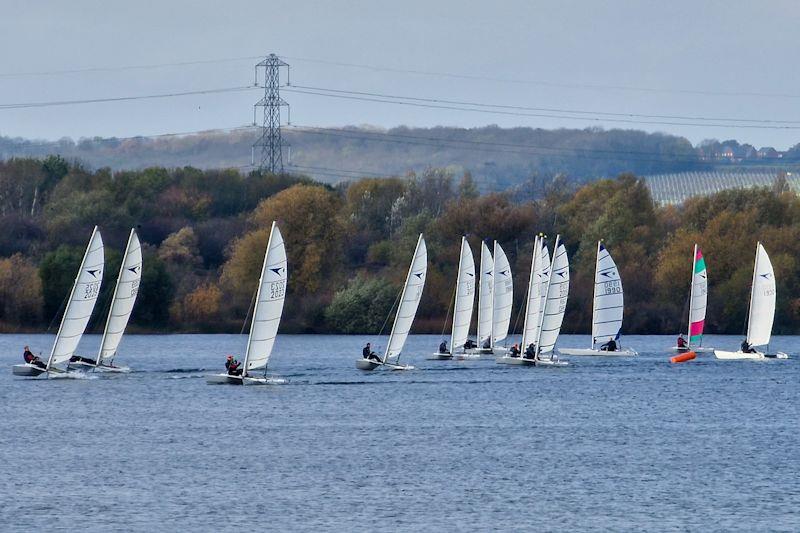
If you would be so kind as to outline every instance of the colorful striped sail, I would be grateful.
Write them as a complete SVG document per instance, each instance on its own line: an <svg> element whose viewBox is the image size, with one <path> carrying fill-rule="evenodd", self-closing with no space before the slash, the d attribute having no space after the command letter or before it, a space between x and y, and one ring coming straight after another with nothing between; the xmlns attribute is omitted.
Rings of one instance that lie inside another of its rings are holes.
<svg viewBox="0 0 800 533"><path fill-rule="evenodd" d="M705 261L700 249L695 243L693 263L693 272L690 301L689 320L689 344L698 346L702 344L702 339L705 321L707 304L707 271Z"/></svg>

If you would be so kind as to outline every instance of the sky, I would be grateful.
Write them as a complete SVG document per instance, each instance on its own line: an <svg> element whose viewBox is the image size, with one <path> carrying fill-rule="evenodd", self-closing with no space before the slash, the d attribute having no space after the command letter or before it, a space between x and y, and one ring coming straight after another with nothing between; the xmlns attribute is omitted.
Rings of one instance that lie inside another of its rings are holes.
<svg viewBox="0 0 800 533"><path fill-rule="evenodd" d="M274 52L290 63L292 87L281 92L290 105L292 124L302 126L486 126L550 128L625 128L682 135L695 144L711 137L785 149L800 141L800 70L795 66L800 5L797 1L732 2L728 1L535 1L406 0L402 1L182 1L0 0L0 135L38 139L150 135L242 126L253 122L253 104L262 94L253 86L256 59ZM37 107L8 107L17 104L126 97L240 88L230 91L165 98ZM386 103L387 96L403 97L404 105ZM338 98L308 92L345 95Z"/></svg>

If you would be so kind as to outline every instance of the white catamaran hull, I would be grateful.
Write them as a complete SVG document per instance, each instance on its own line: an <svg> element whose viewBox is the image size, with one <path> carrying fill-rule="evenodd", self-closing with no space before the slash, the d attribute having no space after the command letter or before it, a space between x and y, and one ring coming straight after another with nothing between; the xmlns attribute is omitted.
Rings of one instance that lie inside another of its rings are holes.
<svg viewBox="0 0 800 533"><path fill-rule="evenodd" d="M387 368L391 370L411 370L415 368L410 365L403 365L392 363L387 362L385 363L377 361L364 359L360 359L356 361L356 368L360 370L369 371L374 370L382 366Z"/></svg>
<svg viewBox="0 0 800 533"><path fill-rule="evenodd" d="M575 356L588 356L611 357L623 357L636 356L639 354L634 350L629 348L613 351L607 351L595 349L565 348L557 348L560 354Z"/></svg>
<svg viewBox="0 0 800 533"><path fill-rule="evenodd" d="M691 351L698 353L711 353L715 351L715 349L711 347L686 347L682 348L677 346L672 346L671 351L679 353L685 353Z"/></svg>
<svg viewBox="0 0 800 533"><path fill-rule="evenodd" d="M503 356L496 359L497 364L515 365L524 366L535 366L536 363L534 359L531 359L520 357Z"/></svg>
<svg viewBox="0 0 800 533"><path fill-rule="evenodd" d="M456 360L475 360L480 359L480 354L468 352L470 351L466 351L466 352L454 354L453 359Z"/></svg>
<svg viewBox="0 0 800 533"><path fill-rule="evenodd" d="M776 359L788 359L788 355L782 352L778 352L775 354L767 354L760 352L747 353L740 351L731 352L719 350L714 350L714 354L717 359L724 360L753 360Z"/></svg>
<svg viewBox="0 0 800 533"><path fill-rule="evenodd" d="M285 383L285 379L279 379L268 377L238 376L221 373L223 374L218 374L207 376L207 383L210 384L246 385L257 385L280 384Z"/></svg>
<svg viewBox="0 0 800 533"><path fill-rule="evenodd" d="M26 363L24 364L13 365L12 369L13 375L27 377L36 377L47 372L45 370L37 366Z"/></svg>
<svg viewBox="0 0 800 533"><path fill-rule="evenodd" d="M552 359L540 359L536 360L536 366L540 366L561 367L568 366L568 362L554 358Z"/></svg>
<svg viewBox="0 0 800 533"><path fill-rule="evenodd" d="M442 353L436 352L427 357L428 360L450 360L454 358L453 354L449 353Z"/></svg>
<svg viewBox="0 0 800 533"><path fill-rule="evenodd" d="M103 364L96 365L85 361L78 361L74 362L70 362L68 367L85 371L113 373L127 373L131 372L130 367L124 366L118 366Z"/></svg>

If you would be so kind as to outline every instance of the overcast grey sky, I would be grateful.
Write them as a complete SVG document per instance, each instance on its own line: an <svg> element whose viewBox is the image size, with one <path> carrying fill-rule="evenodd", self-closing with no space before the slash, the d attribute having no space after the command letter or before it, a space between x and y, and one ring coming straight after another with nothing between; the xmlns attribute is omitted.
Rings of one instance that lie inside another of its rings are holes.
<svg viewBox="0 0 800 533"><path fill-rule="evenodd" d="M784 149L800 141L800 72L796 65L800 1L732 2L728 1L431 1L182 1L0 0L0 135L36 138L149 135L243 125L252 121L252 106L260 95L254 91L42 108L2 109L3 104L128 96L244 86L252 83L254 60L240 59L192 65L40 75L44 72L251 57L274 52L291 62L293 84L344 90L528 107L589 111L576 120L565 112L524 112L557 117L507 115L393 105L285 92L294 123L301 125L453 126L618 127L662 131L685 136L695 143L706 138L731 139ZM481 79L336 66L333 62L476 77ZM685 119L602 116L602 112L690 117ZM697 125L613 123L610 119L701 124ZM732 118L757 122L728 122ZM798 121L777 124L763 121Z"/></svg>

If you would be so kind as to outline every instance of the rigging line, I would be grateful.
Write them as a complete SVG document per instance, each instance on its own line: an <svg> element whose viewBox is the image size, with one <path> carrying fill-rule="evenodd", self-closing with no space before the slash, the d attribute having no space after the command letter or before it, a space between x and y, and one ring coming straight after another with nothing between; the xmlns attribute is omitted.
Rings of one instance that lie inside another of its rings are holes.
<svg viewBox="0 0 800 533"><path fill-rule="evenodd" d="M589 110L575 110L558 108L536 107L502 104L497 104L445 99L405 96L380 93L347 90L308 86L293 84L284 87L344 94L426 102L448 104L530 111L537 111L563 113L600 115L627 117L632 117L681 120L724 121L753 123L798 124L800 121L792 120L754 119L722 117L712 117L677 115L657 115L623 112L609 112Z"/></svg>
<svg viewBox="0 0 800 533"><path fill-rule="evenodd" d="M378 71L429 76L517 84L537 85L551 87L590 90L615 90L651 93L680 94L688 94L708 96L728 96L735 97L739 96L758 97L791 98L800 98L800 94L792 93L772 93L752 91L717 91L697 89L671 89L617 85L568 83L554 82L545 80L523 79L492 77L455 73L407 69L341 62L289 56L280 56L282 59L344 67Z"/></svg>
<svg viewBox="0 0 800 533"><path fill-rule="evenodd" d="M594 122L610 122L630 124L660 125L702 127L712 127L750 129L786 130L798 130L800 126L777 126L746 124L727 124L657 121L645 121L617 118L581 117L540 113L532 113L474 108L459 106L404 101L390 100L383 98L337 94L297 89L285 88L284 91L291 93L342 99L363 101L377 103L384 103L432 109L440 109L500 115L523 117L548 118Z"/></svg>
<svg viewBox="0 0 800 533"><path fill-rule="evenodd" d="M177 67L220 63L242 61L248 60L263 59L263 55L259 56L248 56L176 62L164 63L131 65L94 67L89 67L47 71L0 73L0 79L7 78L36 77L40 77L69 74L93 73L102 72L113 72L131 70L140 70L155 69L169 67Z"/></svg>
<svg viewBox="0 0 800 533"><path fill-rule="evenodd" d="M155 99L195 95L218 94L223 93L249 91L259 89L258 87L252 86L240 86L234 87L175 92L145 95L115 97L73 100L49 101L20 103L8 104L0 104L0 110L35 108L85 104Z"/></svg>

